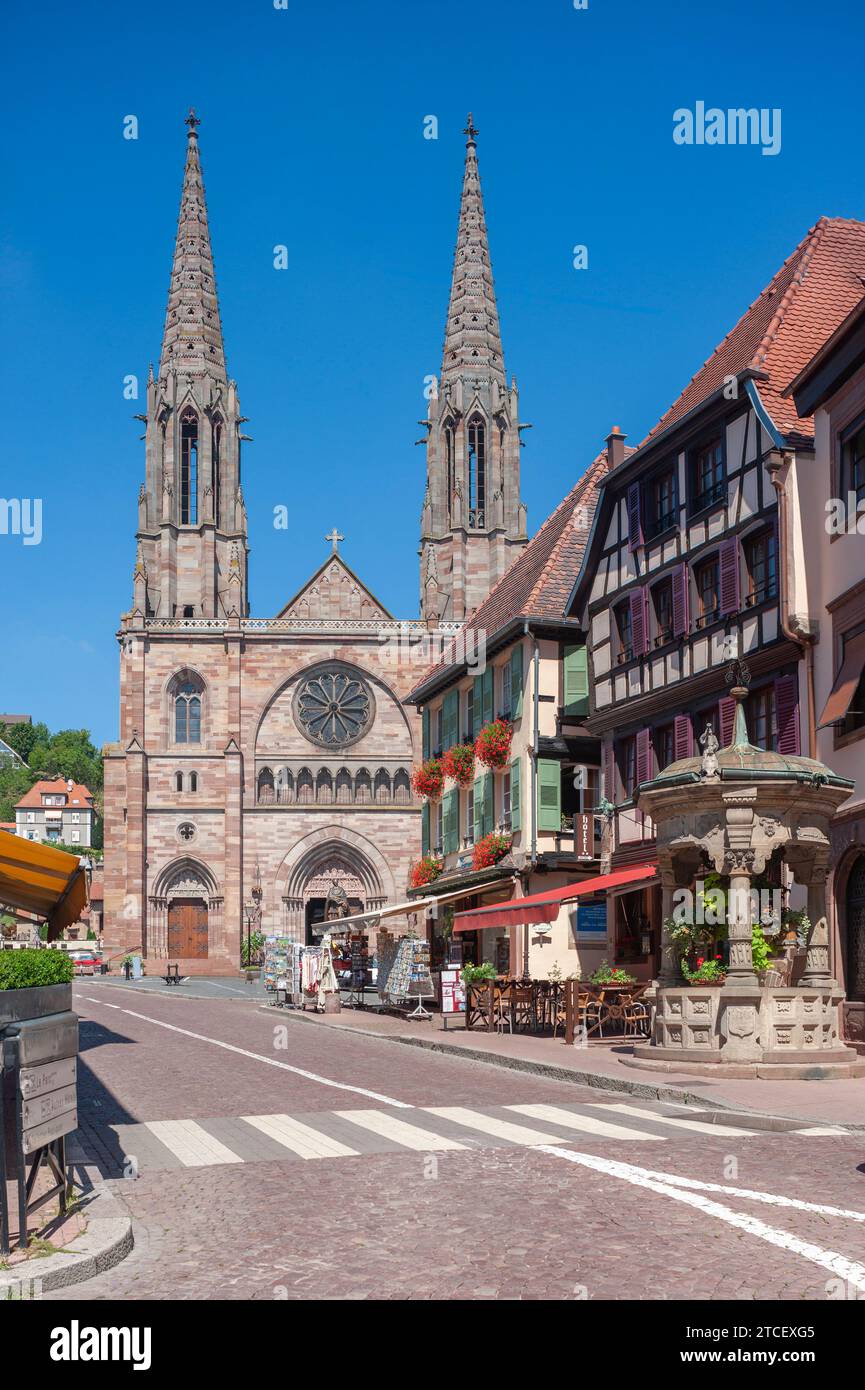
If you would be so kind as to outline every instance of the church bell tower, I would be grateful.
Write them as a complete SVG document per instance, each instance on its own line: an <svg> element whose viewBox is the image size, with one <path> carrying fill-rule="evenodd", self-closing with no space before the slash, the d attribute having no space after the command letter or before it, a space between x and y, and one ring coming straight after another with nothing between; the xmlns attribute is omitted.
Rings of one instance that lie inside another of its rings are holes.
<svg viewBox="0 0 865 1390"><path fill-rule="evenodd" d="M159 370L148 377L146 420L146 476L139 493L133 614L168 619L247 617L247 520L240 483L240 453L243 422L235 384L227 374L198 143L198 118L190 111L184 177Z"/></svg>
<svg viewBox="0 0 865 1390"><path fill-rule="evenodd" d="M507 383L477 160L476 130L469 113L464 176L441 374L428 404L427 475L421 522L420 571L421 616L428 620L462 620L481 603L526 544L526 510L520 496L520 431L516 382Z"/></svg>

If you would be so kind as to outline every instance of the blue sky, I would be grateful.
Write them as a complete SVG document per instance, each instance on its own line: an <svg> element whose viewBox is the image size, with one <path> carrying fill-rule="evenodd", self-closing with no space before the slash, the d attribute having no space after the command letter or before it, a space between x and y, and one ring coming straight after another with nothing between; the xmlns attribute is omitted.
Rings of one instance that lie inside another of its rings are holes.
<svg viewBox="0 0 865 1390"><path fill-rule="evenodd" d="M250 519L252 612L273 615L326 556L325 532L340 526L347 561L398 617L417 614L417 541L425 465L418 439L425 375L438 372L455 237L467 110L473 109L508 373L517 375L527 432L522 485L534 531L594 455L614 422L637 443L820 214L865 217L861 96L862 9L857 0L699 6L671 1L594 0L581 12L568 0L440 0L433 6L385 0L288 0L284 11L265 0L185 6L154 0L146 7L48 3L6 8L3 45L12 56L2 90L2 462L0 496L43 498L43 543L0 534L0 710L28 711L55 727L89 726L99 742L117 737L117 618L130 604L137 494L144 464L136 404L123 399L123 378L158 361L190 103L203 120L199 131L228 360L254 440L244 452L244 487ZM781 108L782 149L772 158L753 148L674 145L673 111L696 104ZM273 530L273 507L289 505L289 530ZM274 244L288 245L289 270L273 270ZM574 245L588 246L588 270L572 268ZM439 139L423 139L423 118L438 116ZM123 118L138 117L139 139L123 139Z"/></svg>

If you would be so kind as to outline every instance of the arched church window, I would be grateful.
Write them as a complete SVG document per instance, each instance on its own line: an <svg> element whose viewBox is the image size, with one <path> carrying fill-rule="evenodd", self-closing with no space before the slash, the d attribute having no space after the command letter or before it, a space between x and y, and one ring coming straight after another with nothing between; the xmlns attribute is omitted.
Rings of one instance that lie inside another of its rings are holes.
<svg viewBox="0 0 865 1390"><path fill-rule="evenodd" d="M222 468L221 464L223 425L221 417L215 416L212 425L211 452L212 456L211 468L213 483L213 500L214 520L216 525L220 525L220 489Z"/></svg>
<svg viewBox="0 0 865 1390"><path fill-rule="evenodd" d="M385 768L379 768L375 776L374 793L374 798L376 803L381 804L388 803L391 798L391 785L389 775Z"/></svg>
<svg viewBox="0 0 865 1390"><path fill-rule="evenodd" d="M366 804L370 803L372 799L371 782L371 777L369 772L366 768L362 768L357 771L355 782L355 802L359 804Z"/></svg>
<svg viewBox="0 0 865 1390"><path fill-rule="evenodd" d="M308 768L303 768L298 772L296 787L297 802L300 804L310 804L314 799L314 784L311 772Z"/></svg>
<svg viewBox="0 0 865 1390"><path fill-rule="evenodd" d="M473 415L468 422L468 490L469 526L475 528L483 528L485 523L486 466L485 425L480 415Z"/></svg>
<svg viewBox="0 0 865 1390"><path fill-rule="evenodd" d="M352 799L352 779L350 774L346 768L341 768L338 772L336 779L336 802L342 804L349 804Z"/></svg>
<svg viewBox="0 0 865 1390"><path fill-rule="evenodd" d="M182 525L196 525L198 520L197 513L198 485L198 418L193 410L185 409L181 418L181 466L180 489L180 520Z"/></svg>
<svg viewBox="0 0 865 1390"><path fill-rule="evenodd" d="M201 743L201 717L202 707L200 686L191 679L185 679L176 689L174 697L175 743Z"/></svg>
<svg viewBox="0 0 865 1390"><path fill-rule="evenodd" d="M396 804L410 804L411 798L410 778L407 770L403 768L399 768L396 773L393 780L393 799Z"/></svg>
<svg viewBox="0 0 865 1390"><path fill-rule="evenodd" d="M259 774L258 779L258 794L257 799L260 804L271 804L274 800L274 779L272 771L268 768L263 768Z"/></svg>
<svg viewBox="0 0 865 1390"><path fill-rule="evenodd" d="M175 775L175 790L179 792L183 792L183 773L178 771Z"/></svg>
<svg viewBox="0 0 865 1390"><path fill-rule="evenodd" d="M295 797L295 783L293 774L289 768L283 767L277 775L276 784L276 800L278 804L293 804Z"/></svg>
<svg viewBox="0 0 865 1390"><path fill-rule="evenodd" d="M192 792L197 792L198 788L198 776L196 772L189 773L189 790Z"/></svg>
<svg viewBox="0 0 865 1390"><path fill-rule="evenodd" d="M447 486L447 511L449 520L451 519L452 503L455 484L454 459L454 436L453 421L449 419L445 425L446 482Z"/></svg>
<svg viewBox="0 0 865 1390"><path fill-rule="evenodd" d="M331 774L327 768L321 768L317 776L316 785L316 801L323 804L330 804L333 800L333 780Z"/></svg>

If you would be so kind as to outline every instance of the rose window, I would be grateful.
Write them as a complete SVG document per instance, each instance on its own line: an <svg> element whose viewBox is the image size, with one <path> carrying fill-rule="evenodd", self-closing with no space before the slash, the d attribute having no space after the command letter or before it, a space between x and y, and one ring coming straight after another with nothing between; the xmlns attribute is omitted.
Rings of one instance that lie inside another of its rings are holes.
<svg viewBox="0 0 865 1390"><path fill-rule="evenodd" d="M338 670L324 672L305 681L300 688L296 702L296 715L298 724L309 739L321 745L336 746L352 743L362 736L371 723L373 707L370 691L364 682L346 671Z"/></svg>

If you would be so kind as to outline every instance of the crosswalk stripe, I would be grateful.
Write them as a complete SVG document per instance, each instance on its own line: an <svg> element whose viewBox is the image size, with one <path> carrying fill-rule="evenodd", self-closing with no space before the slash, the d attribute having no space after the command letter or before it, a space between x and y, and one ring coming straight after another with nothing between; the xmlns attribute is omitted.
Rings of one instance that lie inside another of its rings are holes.
<svg viewBox="0 0 865 1390"><path fill-rule="evenodd" d="M476 1112L464 1107L425 1107L426 1113L449 1119L459 1124L508 1141L517 1144L532 1145L563 1142L560 1135L554 1138L550 1135L524 1126Z"/></svg>
<svg viewBox="0 0 865 1390"><path fill-rule="evenodd" d="M829 1126L811 1126L793 1130L792 1133L797 1135L816 1136L844 1136L848 1133L845 1129Z"/></svg>
<svg viewBox="0 0 865 1390"><path fill-rule="evenodd" d="M305 1159L328 1157L358 1156L358 1151L285 1114L262 1116L243 1116L245 1122L260 1130L278 1143Z"/></svg>
<svg viewBox="0 0 865 1390"><path fill-rule="evenodd" d="M637 1128L633 1128L608 1122L594 1116L580 1114L555 1106L544 1104L530 1104L526 1105L511 1105L506 1108L532 1118L608 1138L641 1141L652 1141L665 1142L665 1136L651 1133Z"/></svg>
<svg viewBox="0 0 865 1390"><path fill-rule="evenodd" d="M455 1140L446 1138L414 1124L410 1124L384 1111L372 1110L362 1111L339 1111L335 1112L350 1122L411 1149L420 1151L437 1150L465 1150L468 1146Z"/></svg>
<svg viewBox="0 0 865 1390"><path fill-rule="evenodd" d="M238 1155L207 1132L202 1126L191 1120L175 1121L158 1121L146 1122L146 1128L177 1157L184 1166L192 1167L243 1162Z"/></svg>
<svg viewBox="0 0 865 1390"><path fill-rule="evenodd" d="M595 1109L613 1111L633 1117L650 1120L659 1124L722 1137L740 1137L753 1136L753 1130L677 1117L666 1116L653 1111L634 1106L616 1103L606 1104L588 1103Z"/></svg>

